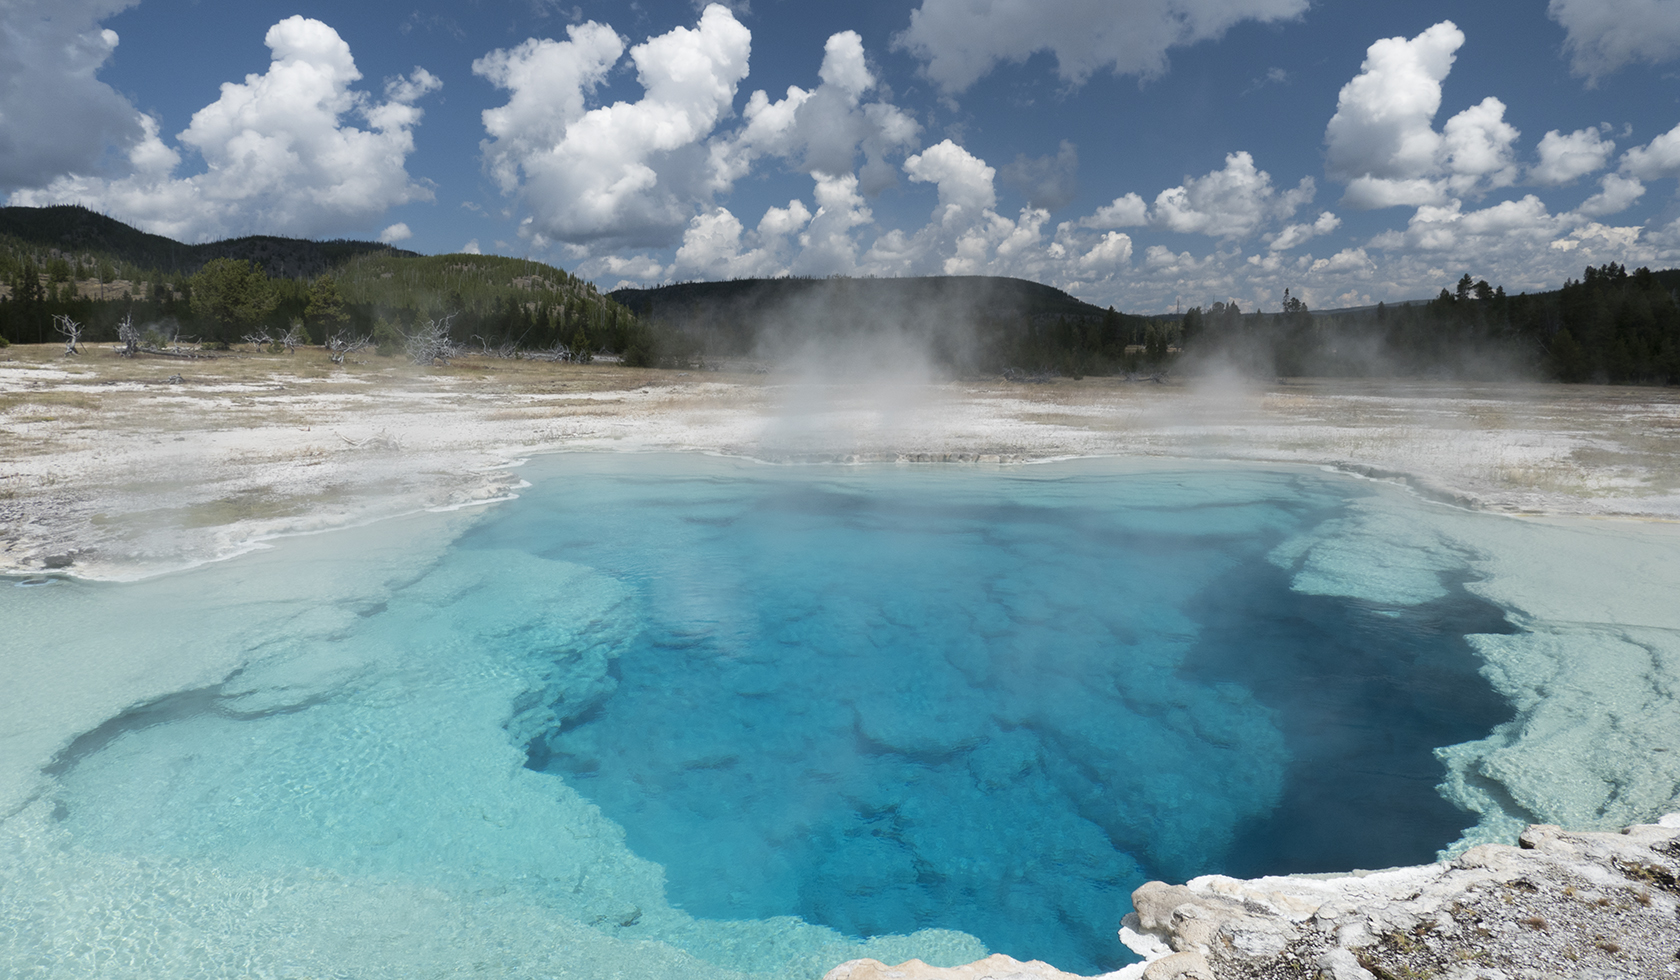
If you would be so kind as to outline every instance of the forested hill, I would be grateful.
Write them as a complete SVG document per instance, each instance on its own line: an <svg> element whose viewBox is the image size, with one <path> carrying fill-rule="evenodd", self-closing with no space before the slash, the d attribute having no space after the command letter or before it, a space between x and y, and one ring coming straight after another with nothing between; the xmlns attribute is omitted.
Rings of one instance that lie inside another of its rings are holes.
<svg viewBox="0 0 1680 980"><path fill-rule="evenodd" d="M135 280L191 275L213 258L232 258L256 262L271 278L308 278L317 276L357 255L377 252L412 257L418 253L397 249L381 243L349 240L316 241L268 236L249 236L196 245L189 245L142 231L81 206L0 207L0 231L9 252L44 252L35 259L43 267L54 254L110 264L120 278Z"/></svg>
<svg viewBox="0 0 1680 980"><path fill-rule="evenodd" d="M758 318L801 305L829 307L942 310L972 317L992 312L1005 316L1102 317L1105 311L1051 286L1014 278L973 276L900 278L799 278L747 279L716 282L689 282L645 289L623 288L609 294L641 317L675 323Z"/></svg>
<svg viewBox="0 0 1680 980"><path fill-rule="evenodd" d="M382 339L382 351L397 350L395 340L421 320L450 318L451 332L460 342L551 348L557 345L617 351L628 348L637 333L632 315L584 280L541 262L480 255L424 256L372 242L300 240L260 235L194 246L146 233L82 207L0 208L0 341L39 343L55 339L54 317L67 316L85 327L84 338L95 343L113 340L123 318L159 333L223 345L265 332L279 337L296 327L307 340L318 344L337 333Z"/></svg>
<svg viewBox="0 0 1680 980"><path fill-rule="evenodd" d="M1100 331L1104 322L1122 347L1131 333L1141 331L1146 321L1099 308L1052 287L1034 282L1004 277L956 276L904 278L785 278L683 283L647 289L620 289L608 294L645 322L688 341L710 356L774 355L778 349L820 340L825 344L850 338L873 344L890 338L925 345L936 361L961 369L993 369L1014 366L1045 367L1056 361L1048 349L1069 346L1074 332Z"/></svg>

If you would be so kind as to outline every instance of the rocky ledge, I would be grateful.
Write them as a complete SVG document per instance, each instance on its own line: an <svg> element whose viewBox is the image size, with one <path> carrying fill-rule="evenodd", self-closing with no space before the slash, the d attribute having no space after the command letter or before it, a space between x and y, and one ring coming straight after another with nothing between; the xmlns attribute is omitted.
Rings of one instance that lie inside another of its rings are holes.
<svg viewBox="0 0 1680 980"><path fill-rule="evenodd" d="M1178 886L1154 881L1136 890L1120 940L1146 959L1109 976L1113 980L1520 980L1680 977L1680 813L1652 825L1631 826L1621 833L1571 832L1552 825L1530 825L1517 846L1482 845L1450 862L1340 877L1271 877L1249 880L1207 875ZM1063 980L1070 976L1042 963L995 957L947 970L912 961L892 968L868 959L840 965L824 980Z"/></svg>

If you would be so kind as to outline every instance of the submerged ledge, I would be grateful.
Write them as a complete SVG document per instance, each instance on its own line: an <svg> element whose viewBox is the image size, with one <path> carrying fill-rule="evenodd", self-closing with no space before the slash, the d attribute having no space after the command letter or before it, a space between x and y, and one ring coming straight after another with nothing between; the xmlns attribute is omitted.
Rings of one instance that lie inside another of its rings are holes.
<svg viewBox="0 0 1680 980"><path fill-rule="evenodd" d="M1479 977L1672 976L1680 970L1680 812L1651 825L1632 825L1617 833L1567 832L1554 825L1531 825L1521 834L1519 846L1480 845L1450 862L1342 876L1286 876L1244 880L1214 875L1195 878L1183 886L1153 881L1137 889L1119 936L1146 960L1105 976L1114 980L1258 980L1285 975L1350 980L1422 977L1462 980ZM938 968L914 961L890 967L873 960L854 960L829 971L824 980L977 980L987 977L1027 980L1072 980L1072 976L1044 964L997 956L961 967Z"/></svg>

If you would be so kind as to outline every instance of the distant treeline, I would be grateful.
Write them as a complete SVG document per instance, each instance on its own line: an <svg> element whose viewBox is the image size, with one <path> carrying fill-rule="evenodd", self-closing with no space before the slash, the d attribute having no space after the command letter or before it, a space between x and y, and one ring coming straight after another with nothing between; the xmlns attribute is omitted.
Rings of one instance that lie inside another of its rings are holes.
<svg viewBox="0 0 1680 980"><path fill-rule="evenodd" d="M1288 292L1278 312L1244 312L1234 303L1214 303L1173 317L1129 315L1092 306L1042 284L990 277L747 280L622 290L612 293L665 337L678 337L704 356L775 356L819 337L828 342L886 344L917 337L935 361L960 372L1018 371L1076 376L1170 369L1234 368L1255 375L1330 376L1422 376L1469 379L1526 378L1630 384L1680 384L1680 270L1654 272L1612 264L1593 268L1553 292L1508 296L1502 288L1465 276L1433 300L1315 314Z"/></svg>
<svg viewBox="0 0 1680 980"><path fill-rule="evenodd" d="M1223 362L1252 373L1306 376L1425 376L1471 379L1522 377L1617 384L1680 384L1680 305L1676 301L1680 270L1627 272L1622 265L1586 269L1581 280L1569 280L1560 291L1513 296L1467 275L1430 302L1313 314L1298 300L1287 297L1280 313L1243 313L1232 303L1190 310L1179 323L1180 342L1188 357Z"/></svg>

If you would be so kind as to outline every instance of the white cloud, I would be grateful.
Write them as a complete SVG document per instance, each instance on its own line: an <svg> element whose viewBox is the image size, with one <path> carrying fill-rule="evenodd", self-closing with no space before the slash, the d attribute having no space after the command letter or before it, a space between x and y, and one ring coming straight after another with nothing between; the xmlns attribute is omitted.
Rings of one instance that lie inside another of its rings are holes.
<svg viewBox="0 0 1680 980"><path fill-rule="evenodd" d="M1558 130L1549 131L1541 140L1538 147L1540 162L1529 170L1528 177L1531 182L1545 186L1560 186L1570 183L1587 174L1602 169L1615 149L1614 142L1603 138L1598 128L1575 130L1566 136Z"/></svg>
<svg viewBox="0 0 1680 980"><path fill-rule="evenodd" d="M752 247L748 250L743 243L743 225L733 214L721 207L693 218L666 276L720 278L778 277L788 273L786 261L787 237L805 226L813 216L804 203L796 199L785 208L770 207L761 219L755 231L746 235Z"/></svg>
<svg viewBox="0 0 1680 980"><path fill-rule="evenodd" d="M112 148L120 155L146 139L142 115L123 96L95 77L119 44L116 32L97 26L105 19L134 5L139 0L6 0L0 31L0 190L39 187L66 173L93 174L102 172Z"/></svg>
<svg viewBox="0 0 1680 980"><path fill-rule="evenodd" d="M460 254L478 255L483 254L479 243L477 239L471 239L459 249Z"/></svg>
<svg viewBox="0 0 1680 980"><path fill-rule="evenodd" d="M1484 261L1491 256L1543 246L1579 221L1572 215L1552 215L1537 196L1527 195L1518 200L1507 201L1482 209L1465 212L1457 199L1444 206L1419 207L1401 236L1382 236L1371 245L1383 248L1442 253Z"/></svg>
<svg viewBox="0 0 1680 980"><path fill-rule="evenodd" d="M1078 259L1078 264L1082 271L1100 271L1109 272L1129 264L1133 253L1133 241L1127 234L1114 231L1109 231L1087 252Z"/></svg>
<svg viewBox="0 0 1680 980"><path fill-rule="evenodd" d="M1388 39L1371 46L1363 71L1347 86L1325 139L1353 205L1409 205L1415 212L1404 226L1317 258L1306 249L1345 227L1332 210L1296 216L1315 196L1312 178L1279 188L1248 152L1231 152L1222 167L1154 195L1122 194L1088 215L1052 226L1041 205L1000 214L996 168L952 138L914 152L919 130L880 87L857 35L845 31L828 39L815 88L790 87L778 100L755 91L737 127L713 126L684 146L693 174L682 227L668 240L674 251L600 255L613 240L584 240L566 249L585 274L632 283L740 276L982 274L1021 276L1066 288L1087 299L1135 310L1235 296L1248 308L1276 302L1286 287L1310 302L1359 303L1432 294L1466 268L1514 290L1552 287L1584 261L1629 261L1653 251L1638 229L1604 229L1595 219L1630 205L1644 187L1630 169L1668 169L1664 138L1640 150L1579 209L1555 214L1535 195L1478 208L1465 201L1514 182L1523 173L1512 152L1519 136L1499 98L1483 98L1437 125L1442 87L1464 35L1443 23L1412 39ZM772 160L812 176L814 196L767 210L756 225L713 199ZM1597 129L1546 134L1528 180L1563 183L1602 167L1615 148ZM921 227L880 227L868 203L884 168L914 188L931 186L936 202ZM1053 199L1072 172L1071 144L1061 158L1020 159L1005 171L1036 206L1048 185ZM1156 232L1208 235L1220 244L1203 256L1135 238L1140 225ZM648 158L663 181L662 158ZM1673 167L1680 173L1680 134Z"/></svg>
<svg viewBox="0 0 1680 980"><path fill-rule="evenodd" d="M1449 173L1448 184L1455 192L1464 193L1508 186L1516 181L1517 169L1512 153L1512 145L1520 133L1503 118L1506 107L1498 98L1490 97L1454 116L1443 126L1442 166Z"/></svg>
<svg viewBox="0 0 1680 980"><path fill-rule="evenodd" d="M620 285L639 283L653 283L663 281L666 277L666 267L656 259L644 253L630 256L607 255L590 260L580 267L580 272L591 278L600 278L606 276L617 276L623 280Z"/></svg>
<svg viewBox="0 0 1680 980"><path fill-rule="evenodd" d="M566 242L665 245L688 226L696 202L708 198L713 182L710 154L703 142L731 109L737 86L747 73L751 36L726 7L713 3L702 12L697 29L679 27L629 49L644 98L585 110L586 97L618 60L623 44L609 28L592 22L568 28L568 42L528 41L514 49L494 51L473 63L474 72L511 92L507 105L484 112L483 123L492 138L483 144L486 165L505 192L520 191L533 212L532 233Z"/></svg>
<svg viewBox="0 0 1680 980"><path fill-rule="evenodd" d="M1152 272L1173 275L1199 272L1208 262L1198 262L1188 251L1176 253L1162 245L1152 245L1145 252L1145 268Z"/></svg>
<svg viewBox="0 0 1680 980"><path fill-rule="evenodd" d="M1573 72L1594 84L1602 77L1634 62L1662 63L1680 56L1680 0L1550 0L1548 15L1564 27L1567 33L1564 47L1570 57Z"/></svg>
<svg viewBox="0 0 1680 980"><path fill-rule="evenodd" d="M947 139L905 160L903 170L912 182L935 184L938 199L927 226L909 238L890 238L885 249L870 251L868 262L893 274L936 271L946 274L977 274L985 269L991 250L1017 230L1012 222L996 214L995 169L951 140Z"/></svg>
<svg viewBox="0 0 1680 980"><path fill-rule="evenodd" d="M872 223L873 217L858 189L858 178L850 173L837 178L818 174L814 191L817 208L804 232L799 236L800 252L792 267L792 271L799 274L849 274L856 271L858 246L851 229Z"/></svg>
<svg viewBox="0 0 1680 980"><path fill-rule="evenodd" d="M911 24L894 42L926 61L926 73L948 93L966 89L1002 61L1020 62L1043 50L1055 54L1061 78L1078 85L1099 69L1112 69L1116 74L1155 77L1166 71L1168 49L1220 37L1233 25L1245 21L1272 22L1296 18L1307 10L1308 0L1090 0L925 0L911 14Z"/></svg>
<svg viewBox="0 0 1680 980"><path fill-rule="evenodd" d="M433 197L429 188L413 181L404 168L422 112L412 102L442 85L423 69L387 83L387 102L377 103L349 86L361 78L346 42L328 25L296 15L273 26L264 38L273 55L268 73L223 85L220 100L198 111L177 140L203 157L207 171L183 178L173 177L181 156L158 138L156 122L141 118L143 137L127 151L131 174L113 179L72 173L53 180L46 188L15 192L10 203L33 206L75 202L109 212L159 234L200 241L245 232L315 236L356 231L391 206ZM366 130L343 124L345 115L360 115L370 124Z"/></svg>
<svg viewBox="0 0 1680 980"><path fill-rule="evenodd" d="M511 93L507 104L482 112L483 125L494 138L483 145L487 169L505 193L518 188L522 162L551 151L565 139L567 127L584 116L586 94L593 91L624 52L623 41L608 27L591 22L568 27L568 41L529 39L515 48L495 50L472 63L472 71Z"/></svg>
<svg viewBox="0 0 1680 980"><path fill-rule="evenodd" d="M1451 21L1442 21L1411 39L1396 36L1370 44L1360 73L1341 89L1336 113L1328 123L1325 136L1327 173L1348 185L1342 202L1352 208L1369 209L1403 205L1439 205L1451 195L1479 194L1514 183L1519 173L1511 147L1520 133L1504 119L1506 105L1491 96L1451 117L1439 133L1432 126L1442 100L1442 86L1466 37Z"/></svg>
<svg viewBox="0 0 1680 980"><path fill-rule="evenodd" d="M1460 228L1469 235L1506 237L1519 236L1537 239L1549 238L1559 233L1566 220L1550 214L1542 201L1532 194L1515 201L1508 201L1486 208L1466 213L1460 217Z"/></svg>
<svg viewBox="0 0 1680 980"><path fill-rule="evenodd" d="M1226 240L1240 239L1252 235L1264 224L1275 218L1289 218L1301 206L1311 201L1315 193L1315 185L1311 177L1303 178L1297 187L1281 194L1273 187L1269 173L1256 169L1251 153L1240 151L1226 155L1226 167L1198 178L1187 178L1184 184L1160 192L1149 215L1150 227L1181 233L1199 233Z"/></svg>
<svg viewBox="0 0 1680 980"><path fill-rule="evenodd" d="M1370 177L1358 177L1348 183L1341 202L1348 207L1360 210L1370 210L1398 206L1413 206L1441 204L1447 200L1446 188L1442 182L1424 178L1404 180Z"/></svg>
<svg viewBox="0 0 1680 980"><path fill-rule="evenodd" d="M1327 170L1332 177L1348 180L1364 177L1404 181L1425 176L1435 169L1442 138L1431 126L1442 99L1441 85L1466 37L1453 23L1444 20L1410 40L1398 36L1371 43L1360 73L1340 90L1337 110L1326 128Z"/></svg>
<svg viewBox="0 0 1680 980"><path fill-rule="evenodd" d="M935 183L938 191L939 208L934 219L941 224L953 225L976 213L995 206L996 198L994 185L995 169L947 138L937 145L906 160L903 168L913 182Z"/></svg>
<svg viewBox="0 0 1680 980"><path fill-rule="evenodd" d="M1315 260L1310 266L1310 270L1315 273L1333 273L1374 272L1376 267L1364 248L1348 248L1340 251L1328 258Z"/></svg>
<svg viewBox="0 0 1680 980"><path fill-rule="evenodd" d="M712 150L720 187L746 174L756 159L767 155L789 160L805 173L831 178L853 172L860 151L865 159L859 174L861 192L871 197L896 181L896 172L888 155L915 148L921 127L905 112L885 101L863 103L863 96L875 88L877 82L868 69L860 35L846 30L828 38L819 74L820 84L810 91L791 85L783 99L772 102L763 90L753 92L744 110L746 124L732 140L718 142Z"/></svg>
<svg viewBox="0 0 1680 980"><path fill-rule="evenodd" d="M1620 169L1625 173L1643 180L1653 180L1680 175L1680 124L1673 129L1657 137L1645 146L1632 148L1624 154Z"/></svg>
<svg viewBox="0 0 1680 980"><path fill-rule="evenodd" d="M1591 217L1600 217L1622 212L1645 194L1646 188L1639 179L1607 173L1600 181L1600 191L1588 199L1575 210L1579 213Z"/></svg>
<svg viewBox="0 0 1680 980"><path fill-rule="evenodd" d="M1289 225L1272 238L1268 245L1269 249L1275 252L1293 249L1320 235L1330 234L1341 225L1341 219L1329 211L1324 211L1312 223L1301 223Z"/></svg>
<svg viewBox="0 0 1680 980"><path fill-rule="evenodd" d="M1101 230L1123 227L1140 226L1148 223L1148 211L1146 202L1137 193L1128 193L1079 221L1079 227Z"/></svg>
<svg viewBox="0 0 1680 980"><path fill-rule="evenodd" d="M380 233L378 240L387 244L392 244L406 240L412 237L412 231L406 223L399 222L389 226Z"/></svg>

